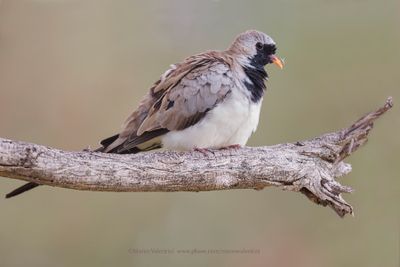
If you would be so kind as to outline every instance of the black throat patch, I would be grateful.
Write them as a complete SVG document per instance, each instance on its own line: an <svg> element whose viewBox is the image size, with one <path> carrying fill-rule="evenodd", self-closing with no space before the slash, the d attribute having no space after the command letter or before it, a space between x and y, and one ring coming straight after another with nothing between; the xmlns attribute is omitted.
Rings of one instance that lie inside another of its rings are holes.
<svg viewBox="0 0 400 267"><path fill-rule="evenodd" d="M244 81L245 86L251 93L251 100L256 103L260 101L264 94L266 87L265 82L268 77L268 75L264 68L265 65L271 62L270 56L276 53L276 48L275 44L264 44L262 49L257 49L257 54L251 58L249 58L250 62L250 66L243 66L244 71L251 83Z"/></svg>
<svg viewBox="0 0 400 267"><path fill-rule="evenodd" d="M244 81L244 84L251 94L251 100L256 103L260 101L264 94L264 92L266 88L265 82L268 77L268 75L266 71L265 70L263 65L254 66L252 63L252 67L243 67L244 71L251 82L251 83Z"/></svg>

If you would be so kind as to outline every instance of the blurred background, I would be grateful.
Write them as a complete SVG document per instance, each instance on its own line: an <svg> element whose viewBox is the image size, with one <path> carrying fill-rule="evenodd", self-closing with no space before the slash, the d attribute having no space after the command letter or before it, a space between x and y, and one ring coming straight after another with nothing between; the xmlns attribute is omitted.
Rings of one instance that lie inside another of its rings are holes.
<svg viewBox="0 0 400 267"><path fill-rule="evenodd" d="M120 193L82 192L43 186L11 200L0 199L0 266L177 266L329 266L399 266L400 128L399 104L400 98L400 4L398 0L280 1L215 1L47 0L0 0L0 137L27 141L69 150L79 150L115 133L149 87L170 65L192 54L211 49L225 49L237 34L248 29L258 29L271 35L278 44L278 55L286 59L286 67L281 71L271 66L267 67L270 77L258 130L249 141L250 146L268 145L305 139L347 126L363 114L383 104L387 96L394 96L395 107L378 122L371 134L369 143L348 160L354 170L340 181L355 188L355 193L344 197L355 207L355 217L338 218L332 210L312 204L302 195L270 188L260 191L246 190L193 193ZM259 252L249 254L178 254L177 249L254 249ZM24 182L1 178L0 192L2 196ZM134 249L170 249L173 253L135 253Z"/></svg>

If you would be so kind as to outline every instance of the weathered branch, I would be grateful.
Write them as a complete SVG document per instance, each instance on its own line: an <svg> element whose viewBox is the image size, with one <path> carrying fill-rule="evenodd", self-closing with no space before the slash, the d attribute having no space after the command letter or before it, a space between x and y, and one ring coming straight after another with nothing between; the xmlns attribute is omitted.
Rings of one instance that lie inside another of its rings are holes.
<svg viewBox="0 0 400 267"><path fill-rule="evenodd" d="M88 152L69 152L29 143L0 139L0 176L24 180L46 185L82 190L111 191L201 191L235 189L262 189L267 186L275 186L286 190L302 192L310 199L316 203L330 206L341 216L354 211L340 195L344 192L352 192L351 188L338 183L335 179L351 172L351 166L342 161L367 141L367 136L375 120L392 107L392 99L388 98L384 106L364 116L348 128L321 136L307 141L263 147L217 150L205 155L199 152L151 152L132 155L123 155Z"/></svg>

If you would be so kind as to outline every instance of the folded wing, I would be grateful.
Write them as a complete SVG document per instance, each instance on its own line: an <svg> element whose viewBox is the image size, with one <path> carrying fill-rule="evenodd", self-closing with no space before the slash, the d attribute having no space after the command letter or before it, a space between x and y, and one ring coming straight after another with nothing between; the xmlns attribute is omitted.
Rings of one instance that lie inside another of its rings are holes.
<svg viewBox="0 0 400 267"><path fill-rule="evenodd" d="M175 65L163 75L159 81L151 88L149 93L144 98L137 109L127 120L121 133L106 139L100 143L104 146L97 151L112 153L136 153L140 151L158 148L161 146L159 137L171 131L175 131L182 130L193 125L201 120L208 112L225 99L234 86L231 69L228 62L223 60L212 54L207 56L203 54L189 58L180 64Z"/></svg>

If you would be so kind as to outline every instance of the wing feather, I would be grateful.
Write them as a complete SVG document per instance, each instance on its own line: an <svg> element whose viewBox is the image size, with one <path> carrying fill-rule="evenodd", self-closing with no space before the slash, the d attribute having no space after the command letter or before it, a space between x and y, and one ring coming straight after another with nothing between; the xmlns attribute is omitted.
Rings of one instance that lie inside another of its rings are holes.
<svg viewBox="0 0 400 267"><path fill-rule="evenodd" d="M193 125L203 118L209 110L215 107L218 103L222 102L232 89L234 84L233 77L229 63L216 56L216 53L207 53L191 57L179 64L172 65L170 69L162 75L160 80L156 82L141 102L138 108L126 121L122 131L118 136L106 141L110 141L116 138L112 143L106 142L109 145L102 150L105 152L118 153L129 153L132 151L138 152L134 148L141 144L166 133L169 131L182 130Z"/></svg>
<svg viewBox="0 0 400 267"><path fill-rule="evenodd" d="M231 77L228 83L228 77L225 73L230 71L226 64L219 61L213 61L206 65L192 70L189 75L183 77L179 83L169 89L163 96L159 106L154 106L138 130L138 134L142 134L146 132L161 128L165 128L171 131L184 129L199 121L205 114L205 113L213 108L219 103L224 100L226 96L230 93L234 83ZM173 100L173 106L170 105Z"/></svg>

